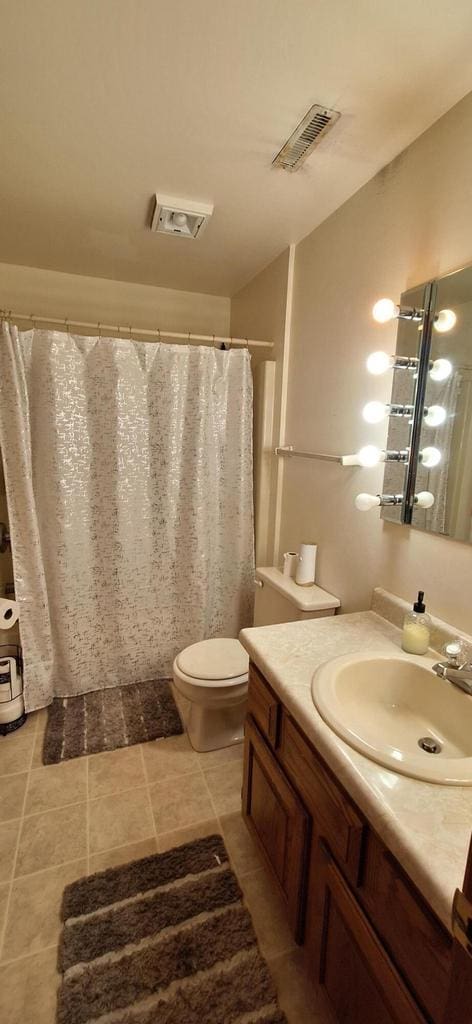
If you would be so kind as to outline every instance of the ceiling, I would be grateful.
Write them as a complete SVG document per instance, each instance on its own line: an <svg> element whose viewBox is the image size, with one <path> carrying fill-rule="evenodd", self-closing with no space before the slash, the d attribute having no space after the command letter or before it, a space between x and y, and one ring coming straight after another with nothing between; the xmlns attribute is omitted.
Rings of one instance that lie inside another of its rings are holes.
<svg viewBox="0 0 472 1024"><path fill-rule="evenodd" d="M468 0L355 0L139 0L19 0L2 6L0 213L0 261L224 295L232 294L288 245L303 237L472 88L472 6ZM214 215L201 239L193 240L156 235L149 232L150 200L155 191L215 203ZM314 101L339 110L343 116L301 169L293 175L270 166L273 156Z"/></svg>

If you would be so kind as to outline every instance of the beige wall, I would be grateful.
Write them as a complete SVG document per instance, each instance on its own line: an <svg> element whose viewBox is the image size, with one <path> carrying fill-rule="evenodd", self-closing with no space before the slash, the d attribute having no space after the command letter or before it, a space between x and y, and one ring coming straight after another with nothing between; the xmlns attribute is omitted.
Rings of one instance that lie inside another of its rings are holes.
<svg viewBox="0 0 472 1024"><path fill-rule="evenodd" d="M229 334L230 300L224 297L70 274L36 268L6 264L0 264L0 308L22 313L110 323L152 329L171 330L224 335Z"/></svg>
<svg viewBox="0 0 472 1024"><path fill-rule="evenodd" d="M455 107L300 244L296 249L286 439L301 448L334 453L355 452L363 443L385 443L386 430L364 424L359 411L367 399L388 399L391 379L368 377L364 360L374 348L393 349L396 328L374 324L370 311L376 298L386 295L397 299L406 288L472 261L472 93ZM431 611L469 632L472 626L472 547L401 526L382 523L377 512L358 513L352 502L359 491L377 492L382 486L382 472L291 459L284 472L281 544L282 550L309 539L319 543L318 583L340 597L344 611L369 607L372 588L378 584L410 600L419 588L424 589Z"/></svg>
<svg viewBox="0 0 472 1024"><path fill-rule="evenodd" d="M255 339L270 340L275 344L271 359L275 360L272 392L268 382L271 378L263 372L261 361L268 358L264 355L253 354L255 422L254 444L256 515L256 564L261 565L272 565L280 518L283 468L272 453L284 429L289 348L291 300L294 256L294 247L287 249L231 299L231 333L235 336L250 336ZM268 408L272 397L273 409Z"/></svg>

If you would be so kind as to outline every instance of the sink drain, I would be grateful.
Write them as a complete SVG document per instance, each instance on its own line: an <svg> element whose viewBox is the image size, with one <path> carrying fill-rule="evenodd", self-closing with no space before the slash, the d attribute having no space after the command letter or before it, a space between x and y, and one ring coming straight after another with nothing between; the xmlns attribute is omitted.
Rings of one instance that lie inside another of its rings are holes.
<svg viewBox="0 0 472 1024"><path fill-rule="evenodd" d="M418 742L419 747L428 753L435 754L440 753L442 748L440 743L436 740L431 737L426 736L419 739Z"/></svg>

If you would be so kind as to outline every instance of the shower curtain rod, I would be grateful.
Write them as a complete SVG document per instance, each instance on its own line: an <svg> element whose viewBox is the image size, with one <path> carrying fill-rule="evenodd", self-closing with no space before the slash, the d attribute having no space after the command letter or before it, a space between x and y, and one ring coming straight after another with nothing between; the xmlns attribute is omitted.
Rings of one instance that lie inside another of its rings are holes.
<svg viewBox="0 0 472 1024"><path fill-rule="evenodd" d="M33 325L42 324L64 326L69 331L71 327L97 329L99 336L102 331L109 331L122 337L122 332L126 333L130 339L133 334L143 335L155 342L159 342L164 338L181 343L193 341L200 343L213 344L224 344L230 347L247 347L273 349L273 342L242 338L226 337L219 335L208 335L161 330L157 328L155 330L143 329L129 325L125 327L100 322L96 323L58 318L15 313L2 311L1 318L13 321L30 321Z"/></svg>

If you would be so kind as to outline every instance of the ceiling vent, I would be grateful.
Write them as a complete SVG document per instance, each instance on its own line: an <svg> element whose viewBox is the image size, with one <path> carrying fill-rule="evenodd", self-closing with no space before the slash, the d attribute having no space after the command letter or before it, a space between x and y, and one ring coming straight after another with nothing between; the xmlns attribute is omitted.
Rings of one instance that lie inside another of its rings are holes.
<svg viewBox="0 0 472 1024"><path fill-rule="evenodd" d="M200 237L208 220L213 212L213 204L192 201L169 196L156 194L151 226L152 231L179 236L183 238L195 238Z"/></svg>
<svg viewBox="0 0 472 1024"><path fill-rule="evenodd" d="M287 141L273 160L272 165L290 171L294 171L298 169L341 115L337 111L315 104L310 109Z"/></svg>

